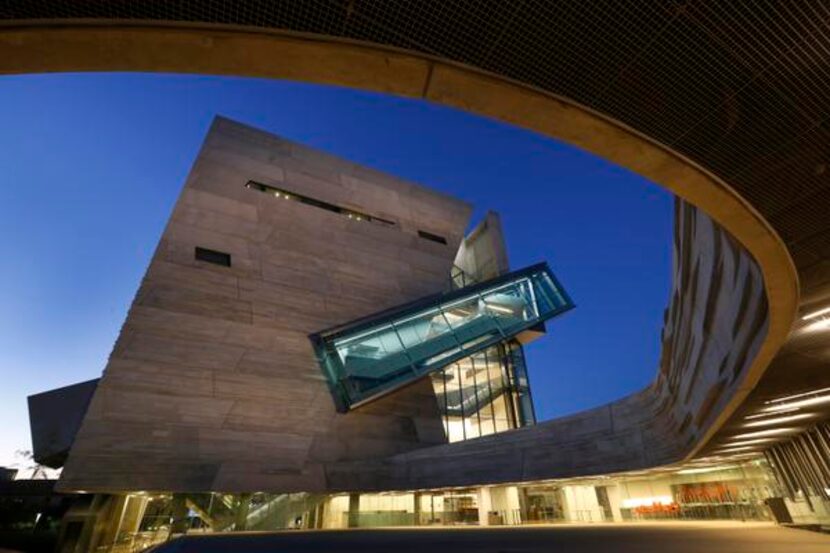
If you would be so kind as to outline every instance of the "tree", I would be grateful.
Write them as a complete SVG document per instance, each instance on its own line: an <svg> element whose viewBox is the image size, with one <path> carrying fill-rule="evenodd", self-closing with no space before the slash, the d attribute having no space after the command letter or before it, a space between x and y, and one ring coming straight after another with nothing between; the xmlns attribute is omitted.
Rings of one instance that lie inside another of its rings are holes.
<svg viewBox="0 0 830 553"><path fill-rule="evenodd" d="M33 453L29 450L17 450L14 455L22 460L12 465L23 471L27 471L30 475L30 479L49 479L50 477L48 468L35 461Z"/></svg>

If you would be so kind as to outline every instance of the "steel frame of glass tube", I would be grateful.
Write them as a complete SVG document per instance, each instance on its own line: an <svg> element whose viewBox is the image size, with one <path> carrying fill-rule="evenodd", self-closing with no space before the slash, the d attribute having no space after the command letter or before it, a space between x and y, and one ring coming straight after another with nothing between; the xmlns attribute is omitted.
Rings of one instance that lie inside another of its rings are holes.
<svg viewBox="0 0 830 553"><path fill-rule="evenodd" d="M546 264L542 263L449 293L434 295L331 329L310 336L339 411L344 412L377 398L461 359L501 342L506 342L518 334L574 307L573 303Z"/></svg>

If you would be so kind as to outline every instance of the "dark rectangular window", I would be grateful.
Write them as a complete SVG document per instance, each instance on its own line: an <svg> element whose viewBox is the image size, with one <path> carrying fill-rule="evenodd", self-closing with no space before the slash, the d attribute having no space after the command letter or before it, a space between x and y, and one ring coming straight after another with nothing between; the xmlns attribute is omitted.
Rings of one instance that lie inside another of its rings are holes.
<svg viewBox="0 0 830 553"><path fill-rule="evenodd" d="M395 222L390 220L356 211L317 199L287 191L278 188L253 181L250 181L245 185L247 188L270 194L279 199L294 201L343 215L352 220L369 222L387 226L395 226Z"/></svg>
<svg viewBox="0 0 830 553"><path fill-rule="evenodd" d="M195 247L195 259L227 267L231 267L231 255L227 253L217 251L199 247Z"/></svg>
<svg viewBox="0 0 830 553"><path fill-rule="evenodd" d="M447 241L445 237L424 231L422 230L418 230L418 235L422 238L429 240L446 245Z"/></svg>

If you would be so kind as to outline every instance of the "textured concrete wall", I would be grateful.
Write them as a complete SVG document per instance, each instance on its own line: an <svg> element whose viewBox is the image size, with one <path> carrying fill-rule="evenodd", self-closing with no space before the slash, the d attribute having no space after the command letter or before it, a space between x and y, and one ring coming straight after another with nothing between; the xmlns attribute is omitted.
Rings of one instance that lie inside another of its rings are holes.
<svg viewBox="0 0 830 553"><path fill-rule="evenodd" d="M485 217L462 241L455 260L455 265L477 281L487 280L509 272L509 263L500 218L497 213L490 211Z"/></svg>
<svg viewBox="0 0 830 553"><path fill-rule="evenodd" d="M662 337L662 352L658 374L651 386L611 404L532 426L482 438L407 452L376 463L341 463L329 469L329 488L373 490L452 486L591 475L651 467L676 462L691 452L740 386L767 332L767 307L763 280L758 266L745 250L706 215L680 200L676 203L673 288Z"/></svg>
<svg viewBox="0 0 830 553"><path fill-rule="evenodd" d="M429 190L221 118L216 120L197 158L135 298L58 484L61 490L315 490L325 488L324 463L347 459L378 458L445 441L431 385L426 380L344 416L337 412L306 335L444 289L470 214L469 205ZM393 228L348 219L342 215L244 187L249 179L397 222ZM195 246L231 253L231 268L214 265L193 258ZM418 229L447 237L447 246L417 237Z"/></svg>
<svg viewBox="0 0 830 553"><path fill-rule="evenodd" d="M29 413L32 444L34 459L39 463L56 469L63 465L87 411L90 402L98 383L96 379L29 396L27 400Z"/></svg>
<svg viewBox="0 0 830 553"><path fill-rule="evenodd" d="M674 289L666 315L659 372L652 386L611 404L532 427L445 446L432 391L426 381L346 415L336 414L306 334L445 288L449 271L470 212L466 204L225 120L217 120L195 164L135 300L61 479L61 489L111 490L128 489L253 491L382 490L503 482L595 474L671 463L690 453L741 385L768 329L763 277L751 256L707 216L680 201L676 211ZM251 179L399 222L393 229L365 223L243 187ZM218 267L193 260L196 245L231 253L233 267ZM417 229L447 236L446 246L417 237Z"/></svg>

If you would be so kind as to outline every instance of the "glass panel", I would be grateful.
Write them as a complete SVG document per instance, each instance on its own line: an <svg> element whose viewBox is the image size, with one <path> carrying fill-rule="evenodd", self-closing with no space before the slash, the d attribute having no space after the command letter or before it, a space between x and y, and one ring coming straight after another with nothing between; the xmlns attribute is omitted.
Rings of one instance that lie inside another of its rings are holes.
<svg viewBox="0 0 830 553"><path fill-rule="evenodd" d="M484 436L495 433L494 419L491 404L489 404L483 408L481 412L481 435Z"/></svg>
<svg viewBox="0 0 830 553"><path fill-rule="evenodd" d="M353 375L370 376L377 373L383 368L387 369L393 367L399 357L407 358L403 354L404 348L394 329L390 325L378 330L349 339L335 342L339 357L346 371ZM383 360L384 368L376 361Z"/></svg>
<svg viewBox="0 0 830 553"><path fill-rule="evenodd" d="M509 429L513 427L509 416L508 405L507 407L508 394L503 394L493 403L494 409L496 432L501 432Z"/></svg>
<svg viewBox="0 0 830 553"><path fill-rule="evenodd" d="M430 297L312 337L320 360L341 412L355 405L382 395L427 373L438 370L472 353L486 349L571 308L572 304L556 282L546 265L538 265L446 294ZM457 402L482 400L476 383L471 383L472 390L458 391Z"/></svg>
<svg viewBox="0 0 830 553"><path fill-rule="evenodd" d="M525 372L521 346L518 342L508 340L464 358L433 374L431 379L447 437L450 442L479 437L535 423L531 398L525 377L519 377Z"/></svg>
<svg viewBox="0 0 830 553"><path fill-rule="evenodd" d="M431 340L446 340L448 347L455 344L455 342L449 332L449 325L439 309L436 308L409 318L393 322L397 330L403 345L408 348L417 347L421 344Z"/></svg>
<svg viewBox="0 0 830 553"><path fill-rule="evenodd" d="M470 342L473 346L479 339L498 334L499 329L489 312L485 309L481 297L476 296L443 306L443 310L457 340L461 343Z"/></svg>
<svg viewBox="0 0 830 553"><path fill-rule="evenodd" d="M504 333L515 328L524 326L528 321L538 319L538 311L530 293L530 285L528 280L524 279L523 281L498 289L484 296L483 303L489 315L496 319L498 325Z"/></svg>
<svg viewBox="0 0 830 553"><path fill-rule="evenodd" d="M521 345L514 341L506 344L505 348L508 358L508 369L512 375L513 386L515 391L514 403L519 426L535 424L535 413L532 402L529 383L523 351Z"/></svg>

